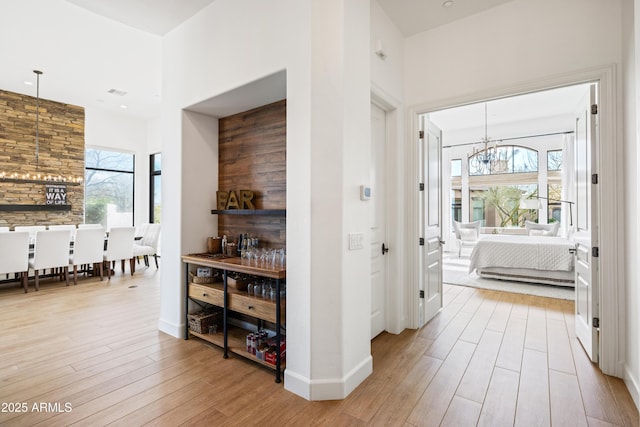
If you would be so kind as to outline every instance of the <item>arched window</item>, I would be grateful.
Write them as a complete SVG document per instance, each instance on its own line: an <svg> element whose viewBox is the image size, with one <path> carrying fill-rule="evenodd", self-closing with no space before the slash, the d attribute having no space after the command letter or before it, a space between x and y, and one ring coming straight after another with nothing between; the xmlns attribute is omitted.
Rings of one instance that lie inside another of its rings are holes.
<svg viewBox="0 0 640 427"><path fill-rule="evenodd" d="M525 147L513 145L494 145L481 150L468 157L469 176L493 175L500 174L538 172L538 151Z"/></svg>

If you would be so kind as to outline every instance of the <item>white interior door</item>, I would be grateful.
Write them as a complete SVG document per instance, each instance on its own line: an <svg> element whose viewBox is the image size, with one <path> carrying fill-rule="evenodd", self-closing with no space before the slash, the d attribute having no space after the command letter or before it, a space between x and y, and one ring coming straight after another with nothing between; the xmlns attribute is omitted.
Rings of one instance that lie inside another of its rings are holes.
<svg viewBox="0 0 640 427"><path fill-rule="evenodd" d="M423 239L421 262L422 266L421 270L419 310L419 326L426 324L442 307L442 261L443 255L442 244L442 192L442 135L441 130L428 120L427 115L422 115L420 121L422 131L420 141L421 181L424 185L424 189L421 193L421 228Z"/></svg>
<svg viewBox="0 0 640 427"><path fill-rule="evenodd" d="M597 120L597 112L591 110L596 104L596 86L592 85L588 96L583 99L576 115L575 143L576 179L576 201L575 242L576 247L575 256L575 321L576 335L592 361L597 362L598 358L599 329L598 324L599 311L598 284L598 265L597 250L598 246L597 229L598 220L597 215L597 180L594 175L597 170L596 154Z"/></svg>
<svg viewBox="0 0 640 427"><path fill-rule="evenodd" d="M370 175L371 197L369 203L371 270L370 284L371 294L371 339L385 330L386 320L386 297L385 299L387 277L386 256L382 249L384 244L386 250L386 221L385 208L386 204L385 181L385 152L387 135L386 126L386 112L372 103L371 110L371 136Z"/></svg>

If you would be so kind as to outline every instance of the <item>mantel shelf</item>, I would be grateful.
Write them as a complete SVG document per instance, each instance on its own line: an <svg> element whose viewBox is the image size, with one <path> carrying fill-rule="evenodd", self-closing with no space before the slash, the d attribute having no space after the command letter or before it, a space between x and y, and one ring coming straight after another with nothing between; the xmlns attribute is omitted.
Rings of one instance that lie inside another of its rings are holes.
<svg viewBox="0 0 640 427"><path fill-rule="evenodd" d="M221 215L252 215L275 216L286 216L286 209L229 209L225 210L212 210L211 213Z"/></svg>
<svg viewBox="0 0 640 427"><path fill-rule="evenodd" d="M0 204L0 211L58 211L71 211L71 205L66 204L64 205L58 205L50 204L52 205L42 204L16 204L12 205L4 204Z"/></svg>

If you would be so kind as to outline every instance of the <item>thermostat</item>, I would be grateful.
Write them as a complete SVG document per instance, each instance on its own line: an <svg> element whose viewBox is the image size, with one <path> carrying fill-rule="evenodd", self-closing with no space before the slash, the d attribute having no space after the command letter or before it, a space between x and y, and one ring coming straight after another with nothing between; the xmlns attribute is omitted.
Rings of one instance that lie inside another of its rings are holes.
<svg viewBox="0 0 640 427"><path fill-rule="evenodd" d="M361 185L360 188L360 199L364 201L369 200L370 200L371 196L371 187L363 185Z"/></svg>

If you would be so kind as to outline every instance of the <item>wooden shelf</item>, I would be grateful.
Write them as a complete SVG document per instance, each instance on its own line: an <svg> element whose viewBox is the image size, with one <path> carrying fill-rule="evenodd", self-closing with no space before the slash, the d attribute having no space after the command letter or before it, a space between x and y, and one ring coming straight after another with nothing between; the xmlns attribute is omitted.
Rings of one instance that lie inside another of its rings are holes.
<svg viewBox="0 0 640 427"><path fill-rule="evenodd" d="M42 204L15 204L11 205L7 204L0 204L0 211L71 211L71 205L66 204L64 205L58 205L50 204L52 205Z"/></svg>
<svg viewBox="0 0 640 427"><path fill-rule="evenodd" d="M238 327L230 325L228 328L228 350L233 353L248 359L270 369L275 370L276 366L259 359L251 353L246 351L246 337L251 331ZM219 347L223 348L223 334L221 331L215 334L204 334L195 332L190 330L190 334L213 344ZM285 367L285 362L281 361L281 370L284 371Z"/></svg>
<svg viewBox="0 0 640 427"><path fill-rule="evenodd" d="M286 209L230 209L226 210L212 210L210 213L220 215L250 215L273 216L286 216Z"/></svg>

